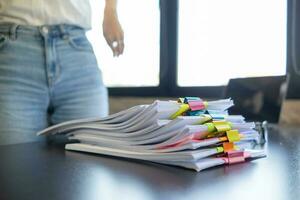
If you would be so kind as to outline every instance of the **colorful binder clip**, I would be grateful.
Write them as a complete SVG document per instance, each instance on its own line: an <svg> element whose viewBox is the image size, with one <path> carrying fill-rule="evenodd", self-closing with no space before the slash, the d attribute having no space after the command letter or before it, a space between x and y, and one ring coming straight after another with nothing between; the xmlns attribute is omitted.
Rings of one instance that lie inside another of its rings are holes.
<svg viewBox="0 0 300 200"><path fill-rule="evenodd" d="M189 111L185 114L188 116L199 116L205 113L205 111L203 110L198 110L194 111Z"/></svg>
<svg viewBox="0 0 300 200"><path fill-rule="evenodd" d="M208 126L207 127L207 131L208 133L212 133L216 131L217 131L215 127L214 123L210 122L211 123L205 123L204 125Z"/></svg>
<svg viewBox="0 0 300 200"><path fill-rule="evenodd" d="M173 119L180 115L195 116L200 116L200 115L205 113L206 111L207 105L208 103L200 98L198 97L186 97L182 98L178 98L178 101L176 102L183 104L185 109L180 109L169 118L172 119Z"/></svg>
<svg viewBox="0 0 300 200"><path fill-rule="evenodd" d="M188 105L190 106L191 111L205 110L206 108L206 107L203 101L202 100L199 100L195 101L188 101Z"/></svg>
<svg viewBox="0 0 300 200"><path fill-rule="evenodd" d="M230 131L226 131L226 135L228 139L229 142L235 142L240 141L240 135L238 131L239 130L228 130Z"/></svg>
<svg viewBox="0 0 300 200"><path fill-rule="evenodd" d="M210 122L212 119L212 117L211 116L206 114L202 114L201 116L203 117L203 120L200 121L200 124L202 124Z"/></svg>
<svg viewBox="0 0 300 200"><path fill-rule="evenodd" d="M223 151L227 153L228 152L236 150L235 149L234 143L230 142L225 142L221 145L223 146Z"/></svg>
<svg viewBox="0 0 300 200"><path fill-rule="evenodd" d="M205 137L209 138L214 137L218 137L223 136L225 132L231 130L231 123L226 121L214 121L212 122L203 124L207 126L207 131L209 134Z"/></svg>
<svg viewBox="0 0 300 200"><path fill-rule="evenodd" d="M181 98L178 98L177 102L180 103L184 103L184 98L180 97Z"/></svg>
<svg viewBox="0 0 300 200"><path fill-rule="evenodd" d="M177 111L172 115L171 115L170 119L174 119L178 116L182 115L184 113L189 110L189 105L187 104L181 104L179 110Z"/></svg>
<svg viewBox="0 0 300 200"><path fill-rule="evenodd" d="M225 115L221 114L209 114L212 118L214 120L223 120L224 122L225 118Z"/></svg>
<svg viewBox="0 0 300 200"><path fill-rule="evenodd" d="M224 148L222 147L216 147L217 153L223 153L224 152Z"/></svg>
<svg viewBox="0 0 300 200"><path fill-rule="evenodd" d="M205 110L207 106L207 102L203 101L201 98L197 97L186 97L183 99L183 103L188 104L189 104L191 111ZM182 99L181 100L182 102Z"/></svg>
<svg viewBox="0 0 300 200"><path fill-rule="evenodd" d="M183 103L186 103L187 104L192 101L200 101L198 100L202 101L202 99L198 97L185 97Z"/></svg>
<svg viewBox="0 0 300 200"><path fill-rule="evenodd" d="M235 151L231 151L227 152L228 164L233 164L238 163L245 162L245 158L244 151L237 150Z"/></svg>
<svg viewBox="0 0 300 200"><path fill-rule="evenodd" d="M231 124L230 122L224 121L214 121L213 124L215 128L217 131L218 132L223 132L231 130L232 125Z"/></svg>

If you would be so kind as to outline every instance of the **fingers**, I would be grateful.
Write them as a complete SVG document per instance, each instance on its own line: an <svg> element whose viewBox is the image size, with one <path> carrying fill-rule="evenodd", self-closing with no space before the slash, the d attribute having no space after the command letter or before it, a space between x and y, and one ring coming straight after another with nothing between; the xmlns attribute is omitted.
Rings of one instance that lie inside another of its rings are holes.
<svg viewBox="0 0 300 200"><path fill-rule="evenodd" d="M113 56L115 57L119 55L118 50L118 45L117 41L114 41L110 42L110 47L113 52Z"/></svg>
<svg viewBox="0 0 300 200"><path fill-rule="evenodd" d="M110 47L113 52L113 56L115 57L116 55L117 57L123 53L124 49L124 44L123 40L113 40L115 41L111 41L109 44Z"/></svg>
<svg viewBox="0 0 300 200"><path fill-rule="evenodd" d="M124 48L124 44L123 40L120 40L118 43L118 47L117 45L119 55L123 54Z"/></svg>
<svg viewBox="0 0 300 200"><path fill-rule="evenodd" d="M104 36L106 40L107 43L111 49L114 57L123 54L124 48L124 35L122 31L121 33L117 34L104 34ZM114 35L116 36L113 36Z"/></svg>
<svg viewBox="0 0 300 200"><path fill-rule="evenodd" d="M114 48L112 44L113 42L113 40L109 39L107 39L109 38L105 36L106 41L108 45L111 49L113 51L113 55L115 55Z"/></svg>

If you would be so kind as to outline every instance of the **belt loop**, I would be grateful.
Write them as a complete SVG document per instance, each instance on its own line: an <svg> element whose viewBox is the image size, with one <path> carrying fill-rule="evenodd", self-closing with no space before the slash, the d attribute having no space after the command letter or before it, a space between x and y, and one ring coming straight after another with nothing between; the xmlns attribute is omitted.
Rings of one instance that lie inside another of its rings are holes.
<svg viewBox="0 0 300 200"><path fill-rule="evenodd" d="M65 26L63 25L65 24L60 24L59 27L60 31L60 35L62 39L67 39L68 37L68 33Z"/></svg>
<svg viewBox="0 0 300 200"><path fill-rule="evenodd" d="M19 25L15 24L14 24L10 26L9 32L9 36L11 40L16 40L17 38L17 29Z"/></svg>

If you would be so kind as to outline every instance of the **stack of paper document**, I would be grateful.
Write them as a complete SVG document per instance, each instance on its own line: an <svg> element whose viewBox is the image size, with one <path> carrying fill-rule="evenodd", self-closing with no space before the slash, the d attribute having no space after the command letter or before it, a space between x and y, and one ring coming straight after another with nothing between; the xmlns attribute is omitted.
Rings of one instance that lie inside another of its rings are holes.
<svg viewBox="0 0 300 200"><path fill-rule="evenodd" d="M253 159L265 157L265 152L262 150L256 150L252 149L253 145L259 140L259 134L255 129L255 124L252 122L246 122L243 116L235 115L228 115L227 109L234 105L232 99L226 99L214 101L204 101L197 97L187 97L181 98L177 101L156 101L149 105L139 105L104 118L75 120L59 124L48 128L38 133L38 135L46 135L63 134L67 135L69 139L78 141L78 143L71 143L66 145L65 149L70 150L79 151L143 160L188 168L198 171L211 167L226 164L230 164L242 162Z"/></svg>

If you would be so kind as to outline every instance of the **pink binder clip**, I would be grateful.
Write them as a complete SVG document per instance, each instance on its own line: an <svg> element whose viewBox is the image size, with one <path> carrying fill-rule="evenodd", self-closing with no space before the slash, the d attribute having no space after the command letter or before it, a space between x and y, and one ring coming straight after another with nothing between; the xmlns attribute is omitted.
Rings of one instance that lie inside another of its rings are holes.
<svg viewBox="0 0 300 200"><path fill-rule="evenodd" d="M194 101L188 101L189 106L192 111L203 110L205 109L205 106L203 101L201 100L196 100Z"/></svg>
<svg viewBox="0 0 300 200"><path fill-rule="evenodd" d="M228 164L233 164L238 163L245 162L245 156L243 151L239 151L235 150L236 151L231 151L227 152L228 162Z"/></svg>

